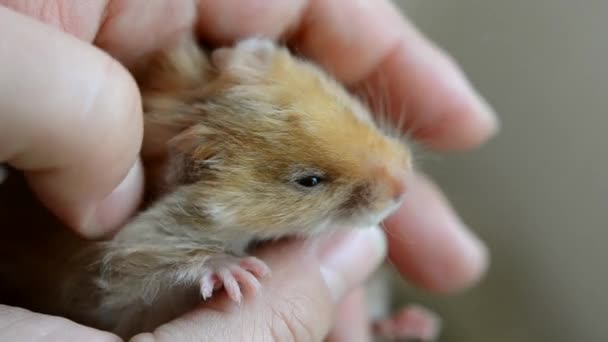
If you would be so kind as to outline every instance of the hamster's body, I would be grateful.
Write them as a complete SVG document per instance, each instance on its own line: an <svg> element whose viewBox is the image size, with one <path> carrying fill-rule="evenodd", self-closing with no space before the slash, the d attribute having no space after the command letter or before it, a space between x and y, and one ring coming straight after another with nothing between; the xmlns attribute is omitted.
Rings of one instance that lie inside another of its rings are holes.
<svg viewBox="0 0 608 342"><path fill-rule="evenodd" d="M251 241L281 238L285 236L311 236L341 226L358 228L377 224L401 204L411 166L410 154L403 143L382 133L375 125L367 109L315 65L295 58L285 49L265 40L251 39L206 56L190 40L175 49L150 59L141 69L138 77L144 98L145 140L142 154L148 165L155 196L150 205L107 242L89 242L78 238L59 226L37 235L36 243L31 241L33 227L16 227L4 254L0 275L9 295L17 305L20 298L29 298L28 307L47 313L64 315L77 321L128 336L151 328L208 296L219 282L234 300L240 300L241 288L254 288L259 285L256 278L268 275L268 269L261 261L246 256L246 247ZM1 215L19 215L17 210ZM17 208L19 202L5 203ZM45 240L45 248L37 248ZM54 219L47 216L45 224Z"/></svg>

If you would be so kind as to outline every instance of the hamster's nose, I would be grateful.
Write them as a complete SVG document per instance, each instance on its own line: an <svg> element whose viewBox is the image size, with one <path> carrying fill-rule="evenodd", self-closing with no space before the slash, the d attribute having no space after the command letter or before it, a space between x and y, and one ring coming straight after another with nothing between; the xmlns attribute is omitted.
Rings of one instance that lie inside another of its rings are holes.
<svg viewBox="0 0 608 342"><path fill-rule="evenodd" d="M402 172L395 172L389 168L381 168L376 171L376 176L380 179L382 186L385 190L385 195L388 199L392 199L394 202L398 202L402 201L405 195L407 188L407 177L406 173Z"/></svg>
<svg viewBox="0 0 608 342"><path fill-rule="evenodd" d="M392 178L391 183L391 198L392 198L394 202L401 202L403 199L405 195L407 187L405 175L395 175L390 178Z"/></svg>

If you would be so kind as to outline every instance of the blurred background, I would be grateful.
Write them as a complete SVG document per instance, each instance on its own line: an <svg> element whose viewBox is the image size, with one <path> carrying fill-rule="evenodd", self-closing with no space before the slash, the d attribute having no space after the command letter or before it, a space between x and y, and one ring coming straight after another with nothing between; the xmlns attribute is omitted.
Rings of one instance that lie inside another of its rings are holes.
<svg viewBox="0 0 608 342"><path fill-rule="evenodd" d="M458 61L472 82L497 110L503 123L501 135L474 153L424 158L424 167L443 188L464 219L490 246L492 262L488 275L478 287L455 297L436 297L414 291L411 296L442 314L445 325L441 341L475 342L562 341L608 341L608 166L608 1L602 0L395 0L417 26Z"/></svg>

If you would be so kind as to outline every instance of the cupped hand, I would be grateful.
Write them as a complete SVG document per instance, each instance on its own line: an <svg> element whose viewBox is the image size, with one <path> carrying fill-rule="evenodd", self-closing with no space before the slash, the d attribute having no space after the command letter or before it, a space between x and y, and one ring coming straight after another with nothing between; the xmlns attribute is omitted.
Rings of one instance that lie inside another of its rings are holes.
<svg viewBox="0 0 608 342"><path fill-rule="evenodd" d="M262 286L255 295L247 293L240 304L236 304L223 293L214 296L211 301L172 321L159 327L152 332L139 334L130 340L136 342L173 341L320 341L327 335L333 324L338 306L345 295L368 278L386 256L386 241L383 233L378 227L363 230L343 232L328 239L313 241L287 241L260 251L258 256L264 259L272 270L272 275L262 281ZM0 341L119 341L117 336L78 325L62 318L36 314L25 310L0 305ZM362 337L369 336L368 326L363 322L355 329L349 329Z"/></svg>
<svg viewBox="0 0 608 342"><path fill-rule="evenodd" d="M330 240L310 242L294 241L266 248L258 255L268 263L272 271L272 276L263 280L261 289L254 295L246 296L243 302L239 305L231 301L224 295L220 295L209 303L173 321L163 325L152 332L138 335L132 339L137 342L188 341L321 341L332 328L338 306L344 297L354 288L364 282L381 262L386 252L386 241L383 233L378 227L354 232L346 232L333 236ZM360 326L350 330L357 332L361 337L370 336L368 326L363 322Z"/></svg>
<svg viewBox="0 0 608 342"><path fill-rule="evenodd" d="M141 56L158 48L181 31L196 27L202 39L212 43L225 43L254 34L285 40L292 47L325 67L347 86L354 88L364 84L382 94L387 109L400 109L389 114L402 117L412 135L428 145L441 150L470 148L481 144L497 130L497 120L489 108L475 92L453 62L414 29L388 1L311 0L223 1L199 0L119 0L94 2L1 0L0 13L2 53L0 59L0 159L25 172L32 188L43 202L77 232L90 237L101 236L117 227L135 211L142 191L142 173L138 158L142 132L140 97L135 85L126 68ZM415 284L429 289L446 292L464 288L478 279L488 262L485 248L467 229L435 186L423 176L417 176L412 183L406 204L386 222L389 239L389 255L399 270Z"/></svg>

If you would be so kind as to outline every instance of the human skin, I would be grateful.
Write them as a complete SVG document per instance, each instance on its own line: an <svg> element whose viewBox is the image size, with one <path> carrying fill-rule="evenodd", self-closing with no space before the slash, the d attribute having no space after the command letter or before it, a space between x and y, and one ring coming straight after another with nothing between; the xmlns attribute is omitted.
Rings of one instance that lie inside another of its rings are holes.
<svg viewBox="0 0 608 342"><path fill-rule="evenodd" d="M492 111L471 87L455 64L409 24L389 2L337 0L199 1L125 0L89 2L74 0L70 1L0 0L0 27L0 160L24 171L30 186L44 204L76 232L91 238L100 237L116 229L133 214L143 192L143 175L138 157L143 132L140 94L126 68L143 55L158 48L181 31L194 27L203 41L221 44L254 34L285 39L288 44L323 66L348 87L368 82L372 87L381 79L388 107L408 109L392 115L404 115L413 137L438 150L462 150L478 146L496 132L498 124ZM418 286L440 292L452 292L469 286L481 276L487 264L487 254L484 247L467 229L435 186L425 176L417 175L410 187L407 203L387 221L389 256L402 274ZM334 323L333 338L340 340L346 319L364 320L359 284L371 270L371 266L344 283L340 296L324 309L303 303L301 309L327 312L327 327L306 321L301 324L321 334ZM0 336L18 336L32 329L10 323L18 319L37 327L36 333L46 329L67 336L82 333L104 340L116 337L62 320L3 306L0 310ZM211 332L209 310L200 310L178 320L143 338L178 338L191 331ZM324 279L301 291L312 294L332 291ZM297 245L286 253L298 256L310 247ZM324 262L311 257L306 266L319 270ZM368 255L380 257L382 248L369 247ZM290 270L294 266L286 261L275 266ZM222 322L238 324L230 318L222 317ZM360 19L365 25L353 26ZM339 305L352 308L342 311Z"/></svg>

